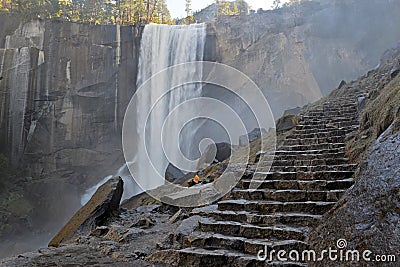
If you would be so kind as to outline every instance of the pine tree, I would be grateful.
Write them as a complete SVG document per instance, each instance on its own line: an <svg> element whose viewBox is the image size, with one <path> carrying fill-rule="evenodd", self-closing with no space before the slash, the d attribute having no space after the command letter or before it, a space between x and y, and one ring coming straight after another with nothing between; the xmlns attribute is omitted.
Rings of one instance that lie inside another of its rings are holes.
<svg viewBox="0 0 400 267"><path fill-rule="evenodd" d="M243 0L236 0L236 4L238 9L238 11L240 15L244 15L248 14L248 7L247 3Z"/></svg>
<svg viewBox="0 0 400 267"><path fill-rule="evenodd" d="M0 11L8 12L12 11L12 1L10 0L1 0L0 3Z"/></svg>
<svg viewBox="0 0 400 267"><path fill-rule="evenodd" d="M281 4L281 0L274 0L272 5L271 8L272 9L278 9Z"/></svg>
<svg viewBox="0 0 400 267"><path fill-rule="evenodd" d="M191 6L192 2L192 0L185 0L186 2L186 6L185 11L187 15L188 18L191 14L192 12Z"/></svg>
<svg viewBox="0 0 400 267"><path fill-rule="evenodd" d="M28 20L37 18L58 19L69 21L80 21L85 23L98 24L113 24L117 23L121 25L130 25L141 22L171 23L171 17L165 0L0 0L0 12L11 12Z"/></svg>

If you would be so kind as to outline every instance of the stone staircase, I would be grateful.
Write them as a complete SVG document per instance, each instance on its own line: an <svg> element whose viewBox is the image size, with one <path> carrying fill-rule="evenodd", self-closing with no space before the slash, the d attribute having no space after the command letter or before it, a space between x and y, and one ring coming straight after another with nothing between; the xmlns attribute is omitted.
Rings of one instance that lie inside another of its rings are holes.
<svg viewBox="0 0 400 267"><path fill-rule="evenodd" d="M319 221L324 213L330 210L352 184L354 172L357 166L349 162L345 155L345 136L358 128L358 115L356 99L342 98L332 102L328 101L303 113L300 117L300 122L285 140L283 145L279 147L274 156L264 156L256 173L251 166L227 199L220 201L215 205L193 210L191 214L201 216L197 230L183 238L183 249L167 251L164 255L179 257L175 264L182 266L307 266L303 261L284 262L274 260L270 262L257 260L257 255L260 250L284 250L288 253L292 250L302 251L307 249L306 238L309 232ZM170 264L174 262L160 257L158 261ZM257 190L249 189L250 183L257 184Z"/></svg>

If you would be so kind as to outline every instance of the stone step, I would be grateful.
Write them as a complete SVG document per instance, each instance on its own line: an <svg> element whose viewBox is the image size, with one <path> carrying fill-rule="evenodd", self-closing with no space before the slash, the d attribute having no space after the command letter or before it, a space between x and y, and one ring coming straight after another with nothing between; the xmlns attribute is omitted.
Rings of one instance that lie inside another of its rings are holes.
<svg viewBox="0 0 400 267"><path fill-rule="evenodd" d="M258 180L316 180L341 180L345 179L350 178L354 175L354 171L324 171L320 172L256 172L252 173L250 172L246 173L243 177L245 180L250 178Z"/></svg>
<svg viewBox="0 0 400 267"><path fill-rule="evenodd" d="M358 165L356 164L342 164L340 165L326 165L306 166L271 166L270 170L272 172L312 172L333 171L355 171ZM261 168L264 165L260 165ZM270 165L267 164L268 168Z"/></svg>
<svg viewBox="0 0 400 267"><path fill-rule="evenodd" d="M331 109L341 110L346 109L353 109L357 110L357 103L354 101L349 102L347 101L342 101L344 102L328 103L323 104L318 108L312 109L317 111Z"/></svg>
<svg viewBox="0 0 400 267"><path fill-rule="evenodd" d="M355 101L349 101L351 102L344 100L346 101L328 102L327 102L317 107L315 107L311 110L321 110L332 109L332 108L341 110L352 109L357 109L357 105Z"/></svg>
<svg viewBox="0 0 400 267"><path fill-rule="evenodd" d="M344 147L334 148L311 149L307 149L307 146L303 146L299 149L306 149L304 150L294 150L295 149L297 148L293 147L292 148L293 150L288 150L287 151L287 147L280 147L279 150L275 151L275 155L281 156L282 155L286 156L287 155L294 155L313 154L331 154L344 153Z"/></svg>
<svg viewBox="0 0 400 267"><path fill-rule="evenodd" d="M353 116L357 113L352 110L345 110L343 111L311 111L306 113L307 115L317 117L333 118L338 116L342 117L343 116Z"/></svg>
<svg viewBox="0 0 400 267"><path fill-rule="evenodd" d="M306 267L306 263L292 262L280 262L276 261L272 262L261 261L257 259L257 255L247 254L242 253L229 250L209 250L196 247L192 247L179 250L170 250L160 251L152 254L150 259L147 260L154 264L174 264L174 266L187 266L200 267L204 266L223 267L229 266L234 267L290 267Z"/></svg>
<svg viewBox="0 0 400 267"><path fill-rule="evenodd" d="M264 214L260 214L251 212L243 211L221 211L217 209L212 211L202 211L200 208L199 211L195 211L190 214L193 215L199 215L205 217L210 217L220 221L233 221L241 223L248 223L256 225L269 226L279 225L300 226L312 226L318 223L322 216L305 213L284 213Z"/></svg>
<svg viewBox="0 0 400 267"><path fill-rule="evenodd" d="M331 118L327 117L320 117L305 115L300 115L299 117L299 121L335 121L339 121L343 120L344 121L348 120L349 121L354 120L358 120L358 114L353 115L355 116L336 116Z"/></svg>
<svg viewBox="0 0 400 267"><path fill-rule="evenodd" d="M340 131L320 132L307 134L303 132L302 134L300 131L294 131L293 133L287 136L287 139L306 139L325 138L340 137L345 138L345 135L348 133L345 131Z"/></svg>
<svg viewBox="0 0 400 267"><path fill-rule="evenodd" d="M341 127L348 126L356 125L359 124L358 120L351 119L343 120L338 120L328 119L324 120L314 119L312 120L299 120L299 125L314 125L312 126L319 125L333 125Z"/></svg>
<svg viewBox="0 0 400 267"><path fill-rule="evenodd" d="M358 118L354 117L349 117L347 118L342 119L332 118L299 118L298 122L299 122L300 125L317 125L321 124L322 125L334 123L350 123L357 124L358 120L359 122Z"/></svg>
<svg viewBox="0 0 400 267"><path fill-rule="evenodd" d="M218 209L221 210L242 211L246 211L261 212L264 214L283 213L295 212L304 213L309 213L315 215L321 215L325 213L330 210L334 206L336 202L315 202L311 201L305 202L288 202L266 201L254 201L246 200L240 199L242 200L225 200L218 202Z"/></svg>
<svg viewBox="0 0 400 267"><path fill-rule="evenodd" d="M345 194L346 190L319 191L311 191L290 189L284 190L259 189L255 190L251 189L234 189L231 193L229 197L231 199L261 200L275 201L288 202L295 202L318 201L337 201Z"/></svg>
<svg viewBox="0 0 400 267"><path fill-rule="evenodd" d="M298 117L299 121L316 122L316 121L323 122L332 122L351 121L357 121L358 119L358 114L355 114L351 116L348 115L344 116L327 117L309 116L304 115Z"/></svg>
<svg viewBox="0 0 400 267"><path fill-rule="evenodd" d="M354 131L356 129L350 128L346 128L348 129L323 129L325 130L317 129L319 130L312 129L308 129L300 130L298 129L293 131L292 134L297 135L301 138L301 136L310 135L315 135L327 136L331 136L336 135L334 136L341 135L345 135Z"/></svg>
<svg viewBox="0 0 400 267"><path fill-rule="evenodd" d="M320 159L317 157L313 159L303 159L303 157L294 157L297 159L285 160L281 159L277 159L272 161L268 160L263 161L262 163L260 161L260 164L264 163L267 165L280 166L305 166L330 165L334 165L349 164L349 161L350 162L348 158L332 157L323 159Z"/></svg>
<svg viewBox="0 0 400 267"><path fill-rule="evenodd" d="M293 250L300 251L306 250L308 247L306 243L302 241L296 240L289 240L269 242L263 239L250 239L245 237L237 236L232 236L220 234L211 233L207 232L195 232L188 236L183 238L183 248L194 247L201 248L211 250L226 249L224 250L233 250L239 252L248 254L257 255L260 250L265 250L269 251L276 250L274 251L284 250L289 252Z"/></svg>
<svg viewBox="0 0 400 267"><path fill-rule="evenodd" d="M281 147L280 148L280 149L288 151L299 151L312 150L316 150L331 149L344 148L346 144L344 143L321 143L321 144L301 145L285 145Z"/></svg>
<svg viewBox="0 0 400 267"><path fill-rule="evenodd" d="M305 124L300 124L296 125L295 129L298 130L309 130L320 131L339 130L343 129L345 130L356 129L360 128L358 124L348 123L330 123L328 124L319 124L315 125Z"/></svg>
<svg viewBox="0 0 400 267"><path fill-rule="evenodd" d="M345 137L343 136L336 136L332 137L312 138L292 138L294 139L288 138L284 140L284 145L288 146L297 145L311 145L315 144L334 143L341 143L345 141Z"/></svg>
<svg viewBox="0 0 400 267"><path fill-rule="evenodd" d="M261 238L265 240L271 241L284 240L298 240L302 241L305 239L306 235L310 229L310 227L292 227L281 225L283 226L260 226L246 223L242 223L231 221L219 221L209 218L203 218L199 222L199 226L198 230L204 232L209 232L226 235L249 238L257 239Z"/></svg>
<svg viewBox="0 0 400 267"><path fill-rule="evenodd" d="M321 180L313 180L309 181L301 180L270 180L260 181L248 179L242 179L238 184L237 188L249 189L251 183L253 183L253 186L258 189L263 189L286 190L290 189L297 190L321 191L328 190L345 190L351 187L354 183L354 179L351 178L347 179L333 181Z"/></svg>
<svg viewBox="0 0 400 267"><path fill-rule="evenodd" d="M306 160L304 161L311 160L325 160L331 159L333 160L337 158L345 158L345 152L340 152L338 153L311 154L307 153L299 154L294 154L288 155L284 154L268 155L263 155L263 160L268 161L266 160L277 161L285 161L290 160L288 161L302 160L300 161Z"/></svg>

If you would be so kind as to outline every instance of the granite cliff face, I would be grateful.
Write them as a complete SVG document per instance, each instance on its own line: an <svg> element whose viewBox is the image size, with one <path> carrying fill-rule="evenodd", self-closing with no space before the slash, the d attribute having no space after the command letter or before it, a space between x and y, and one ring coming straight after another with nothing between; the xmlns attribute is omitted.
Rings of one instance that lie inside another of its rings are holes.
<svg viewBox="0 0 400 267"><path fill-rule="evenodd" d="M7 156L12 169L17 173L9 179L8 190L1 198L7 200L5 214L1 219L1 225L6 227L0 231L0 235L18 232L46 229L45 233L56 231L80 206L80 196L83 190L103 177L114 172L116 167L121 166L123 162L120 142L121 136L120 132L126 106L134 92L137 72L139 45L139 29L134 27L98 26L52 21L35 21L28 23L20 23L7 17L0 17L1 24L0 69L1 110L0 119L0 152ZM15 198L29 206L27 214L23 214L23 222L16 211L9 208Z"/></svg>
<svg viewBox="0 0 400 267"><path fill-rule="evenodd" d="M383 1L373 0L363 1L354 0L350 1L319 1L307 2L298 6L271 11L266 11L248 16L226 17L221 17L213 24L218 45L218 60L242 71L255 81L266 95L276 117L280 117L285 110L312 102L327 94L339 84L341 80L351 80L363 74L377 65L383 52L388 48L395 47L400 38L400 32L396 28L400 20L398 14L400 7L396 1Z"/></svg>

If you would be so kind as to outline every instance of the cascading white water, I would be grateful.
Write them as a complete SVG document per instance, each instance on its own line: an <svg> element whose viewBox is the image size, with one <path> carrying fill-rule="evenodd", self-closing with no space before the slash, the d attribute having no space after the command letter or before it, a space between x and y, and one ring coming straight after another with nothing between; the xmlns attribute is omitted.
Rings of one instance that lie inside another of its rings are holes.
<svg viewBox="0 0 400 267"><path fill-rule="evenodd" d="M168 163L165 153L172 155L178 153L178 147L170 148L176 151L163 151L163 147L158 145L162 134L160 129L170 112L178 105L188 100L201 96L201 85L197 84L184 85L177 89L170 92L158 103L157 112L152 112L147 118L147 114L142 114L140 110L146 110L154 98L163 93L156 82L151 81L151 91L145 94L143 98L138 100L137 107L136 122L138 131L146 124L146 136L135 136L132 141L138 149L134 159L128 159L134 167L134 176L147 177L146 183L140 182L141 189L133 181L126 164L120 168L117 174L124 179L124 192L123 199L126 199L145 190L156 188L165 182L158 179L150 172L149 163L146 157L142 157L147 153L154 160L153 164L162 174L166 170ZM138 88L154 75L167 68L178 64L203 60L206 35L206 24L196 24L177 26L150 24L145 26L141 41L137 87ZM195 76L201 77L202 69L193 70L187 69L163 79L163 83L167 85L179 82ZM197 128L193 127L185 131L179 138L181 150L184 155L188 156L193 148L191 146L191 140ZM99 187L112 176L108 176L95 186L87 190L81 200L82 206L86 203ZM184 123L176 115L169 126L182 128ZM162 136L164 142L173 136ZM144 143L146 137L146 146L140 145ZM174 89L167 86L166 88Z"/></svg>
<svg viewBox="0 0 400 267"><path fill-rule="evenodd" d="M165 155L169 155L169 159L172 163L177 161L174 155L178 158L179 150L188 158L192 149L192 139L196 130L193 125L179 136L180 147L163 147L159 145L161 136L164 142L177 138L168 134L175 129L182 128L185 122L180 120L179 114L170 118L169 131L162 133L162 126L168 116L174 108L186 101L201 96L202 90L200 84L189 84L176 88L172 88L171 84L181 84L185 81L195 77L201 77L202 69L183 69L178 73L172 73L170 77L164 75L161 79L150 80L150 92L146 94L141 94L137 102L137 131L139 135L135 141L138 145L137 157L133 160L134 164L133 171L141 180L140 184L143 190L153 189L163 184L163 180L157 179L156 175L151 172L147 157L141 156L148 153L154 167L163 175L167 167L168 161ZM153 76L166 68L179 64L203 60L206 34L206 24L195 24L180 26L150 24L145 27L141 42L137 87L140 91L140 86ZM152 112L148 116L139 112L147 109L159 95L163 95ZM146 136L140 135L140 130L146 124ZM191 112L200 107L194 107L185 108L185 112ZM164 87L158 85L162 82ZM146 182L141 178L146 177ZM145 143L145 146L139 145ZM166 92L165 88L170 91Z"/></svg>
<svg viewBox="0 0 400 267"><path fill-rule="evenodd" d="M119 169L114 176L119 176L123 179L124 183L124 189L122 197L122 201L123 200L127 199L136 194L140 192L139 188L137 188L137 186L133 180L129 172L129 170L126 164L119 168ZM86 190L84 195L81 198L81 205L85 205L90 199L94 194L100 186L107 182L107 181L113 177L113 175L109 175L99 182L99 183L92 187Z"/></svg>

